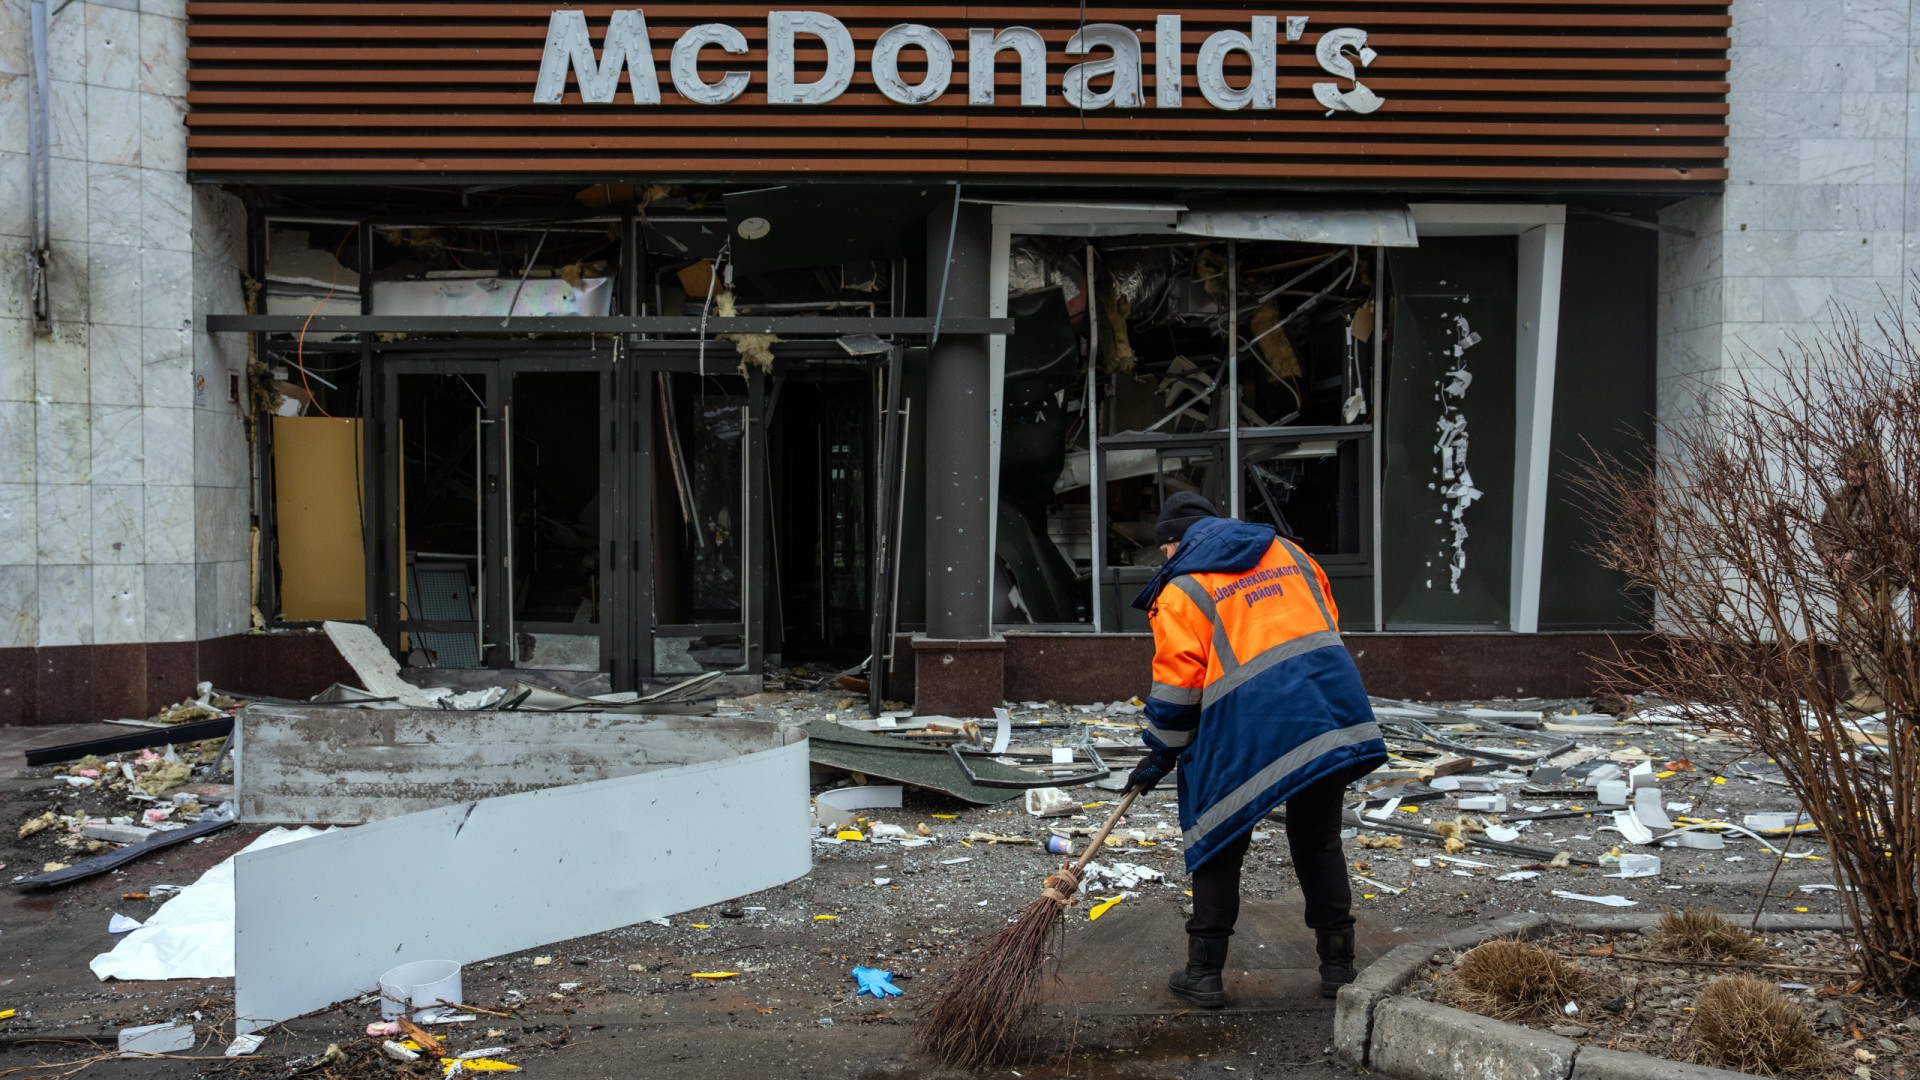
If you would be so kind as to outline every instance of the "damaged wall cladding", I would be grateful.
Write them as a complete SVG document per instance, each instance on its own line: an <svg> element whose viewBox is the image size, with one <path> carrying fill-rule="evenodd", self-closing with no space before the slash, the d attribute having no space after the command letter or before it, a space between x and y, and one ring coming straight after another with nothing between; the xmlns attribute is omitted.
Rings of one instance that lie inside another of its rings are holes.
<svg viewBox="0 0 1920 1080"><path fill-rule="evenodd" d="M509 711L385 710L255 705L241 711L235 724L244 780L238 787L239 815L245 822L343 824L377 821L469 801L727 759L804 739L797 730L746 718L704 717L642 717L580 712L546 713Z"/></svg>
<svg viewBox="0 0 1920 1080"><path fill-rule="evenodd" d="M463 963L641 922L771 888L805 875L811 867L807 746L803 743L667 770L457 804L326 834L236 857L235 1001L237 1034L246 1034L373 989L383 971L413 960L447 959ZM429 853L438 871L422 872L409 863L409 854Z"/></svg>
<svg viewBox="0 0 1920 1080"><path fill-rule="evenodd" d="M382 8L376 25L363 5L341 2L196 4L188 38L197 49L188 166L203 178L391 173L636 175L654 178L782 173L1025 177L1319 179L1343 185L1422 178L1495 184L1516 179L1653 184L1695 190L1724 182L1728 0L1660 2L1653 12L1571 11L1558 2L1514 2L1490 16L1478 0L1442 0L1386 10L1278 12L1076 5L875 6L799 12L727 0L706 5L562 11L527 5L412 5ZM383 59L345 73L336 55L364 50Z"/></svg>

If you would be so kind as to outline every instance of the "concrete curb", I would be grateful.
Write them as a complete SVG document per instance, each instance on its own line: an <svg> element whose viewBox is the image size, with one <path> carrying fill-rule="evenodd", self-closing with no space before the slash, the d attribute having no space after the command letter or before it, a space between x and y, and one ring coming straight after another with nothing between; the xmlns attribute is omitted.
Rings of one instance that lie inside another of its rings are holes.
<svg viewBox="0 0 1920 1080"><path fill-rule="evenodd" d="M1677 1080L1735 1080L1748 1074L1673 1061L1644 1054L1597 1047L1399 994L1438 952L1464 950L1501 937L1534 938L1567 931L1643 930L1658 923L1661 912L1629 914L1517 915L1478 924L1433 939L1397 946L1365 969L1337 994L1333 1047L1336 1058L1347 1065L1409 1080L1450 1080L1462 1076L1495 1076L1517 1080L1642 1080L1650 1074ZM1845 930L1841 915L1762 914L1757 926L1760 931ZM1752 914L1729 913L1726 917L1737 925L1752 921Z"/></svg>
<svg viewBox="0 0 1920 1080"><path fill-rule="evenodd" d="M1514 915L1476 925L1433 939L1398 946L1360 972L1354 982L1341 988L1337 997L1334 1026L1334 1050L1337 1057L1348 1065L1366 1066L1374 1021L1374 1013L1380 1002L1401 990L1426 965L1435 952L1467 949L1498 937L1532 938L1544 935L1551 927L1551 920L1545 914Z"/></svg>

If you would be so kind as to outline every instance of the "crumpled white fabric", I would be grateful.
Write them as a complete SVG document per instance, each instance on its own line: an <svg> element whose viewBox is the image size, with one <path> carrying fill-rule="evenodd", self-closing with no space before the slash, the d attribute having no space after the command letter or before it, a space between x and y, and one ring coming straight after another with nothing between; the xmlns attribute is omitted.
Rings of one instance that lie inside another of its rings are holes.
<svg viewBox="0 0 1920 1080"><path fill-rule="evenodd" d="M229 856L167 902L142 926L126 935L111 951L96 956L89 965L98 979L147 980L195 978L232 978L235 974L235 858ZM292 830L278 827L263 834L240 853L253 852L318 835L325 830L303 827Z"/></svg>

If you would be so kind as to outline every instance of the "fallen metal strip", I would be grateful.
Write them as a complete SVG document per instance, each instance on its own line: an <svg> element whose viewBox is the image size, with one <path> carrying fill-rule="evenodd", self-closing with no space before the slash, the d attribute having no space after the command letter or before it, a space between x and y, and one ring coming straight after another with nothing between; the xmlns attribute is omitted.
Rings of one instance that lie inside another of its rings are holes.
<svg viewBox="0 0 1920 1080"><path fill-rule="evenodd" d="M59 887L103 873L162 849L200 838L235 824L236 818L229 816L202 821L181 829L164 831L139 844L132 845L74 864L63 869L16 880L10 884L22 889L33 889Z"/></svg>
<svg viewBox="0 0 1920 1080"><path fill-rule="evenodd" d="M231 733L234 724L231 716L152 729L141 729L99 739L26 750L26 764L30 766L45 765L80 759L88 755L106 755L170 744L176 744L225 737Z"/></svg>
<svg viewBox="0 0 1920 1080"><path fill-rule="evenodd" d="M983 787L1027 790L1048 787L1066 787L1089 783L1105 778L1112 773L1100 757L1096 749L1090 746L1084 748L1093 768L1087 772L1064 776L1044 777L1029 781L1021 781L983 777L975 773L967 762L960 743L956 742L949 747L950 754L970 783ZM991 758L989 751L980 750L974 753Z"/></svg>
<svg viewBox="0 0 1920 1080"><path fill-rule="evenodd" d="M1356 811L1347 811L1343 817L1347 824L1401 835L1430 840L1443 845L1446 839L1443 834L1421 827L1381 821L1365 818ZM1500 842L1463 832L1461 839L1467 845L1505 854L1533 858L1539 861L1551 861L1560 852L1516 844ZM1595 861L1569 856L1573 865L1590 867L1598 865ZM1284 821L1284 815L1276 819ZM1269 813L1270 819L1276 815ZM1435 857L1445 858L1444 854Z"/></svg>
<svg viewBox="0 0 1920 1080"><path fill-rule="evenodd" d="M501 333L500 318L492 316L350 315L269 315L213 314L206 316L208 332L255 332L324 335L342 333ZM835 336L858 333L920 336L933 334L936 321L932 318L747 315L725 318L705 318L705 335L756 333L789 336ZM629 333L694 335L702 333L702 318L687 316L515 316L509 329L515 333ZM955 317L946 318L940 328L948 334L1014 334L1016 322L1013 318Z"/></svg>

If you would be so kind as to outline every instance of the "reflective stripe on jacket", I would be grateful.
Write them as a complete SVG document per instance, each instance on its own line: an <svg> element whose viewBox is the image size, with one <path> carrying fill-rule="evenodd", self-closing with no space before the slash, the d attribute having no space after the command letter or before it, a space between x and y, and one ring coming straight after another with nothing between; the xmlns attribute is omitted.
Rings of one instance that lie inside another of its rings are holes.
<svg viewBox="0 0 1920 1080"><path fill-rule="evenodd" d="M1144 738L1150 746L1180 749L1179 800L1187 868L1194 869L1292 795L1325 776L1363 774L1386 760L1385 749L1357 670L1338 633L1337 613L1324 573L1312 559L1269 527L1222 518L1197 523L1137 605L1147 608L1157 644Z"/></svg>

